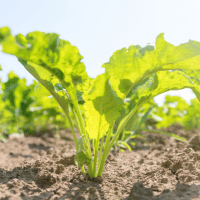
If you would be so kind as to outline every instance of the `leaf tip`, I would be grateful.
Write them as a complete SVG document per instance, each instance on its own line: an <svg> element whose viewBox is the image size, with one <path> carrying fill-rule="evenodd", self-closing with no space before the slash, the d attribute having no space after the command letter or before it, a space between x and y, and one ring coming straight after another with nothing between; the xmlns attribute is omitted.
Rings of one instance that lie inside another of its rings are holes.
<svg viewBox="0 0 200 200"><path fill-rule="evenodd" d="M0 30L0 43L6 36L10 35L11 32L9 27L1 27Z"/></svg>

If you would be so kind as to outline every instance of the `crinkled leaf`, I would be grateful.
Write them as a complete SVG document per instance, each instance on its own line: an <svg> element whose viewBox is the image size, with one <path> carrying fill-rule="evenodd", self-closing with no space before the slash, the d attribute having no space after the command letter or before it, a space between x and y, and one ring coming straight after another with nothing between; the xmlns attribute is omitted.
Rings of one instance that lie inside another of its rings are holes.
<svg viewBox="0 0 200 200"><path fill-rule="evenodd" d="M200 70L200 43L195 41L191 41L191 40L187 43L176 46L164 41L163 33L157 36L156 43L156 49L152 45L148 45L143 48L137 45L130 46L128 49L124 48L115 52L111 57L108 63L103 64L105 71L109 73L111 78L111 84L118 96L124 99L133 87L144 80L145 77L154 73L161 70L170 70L174 69L189 70Z"/></svg>
<svg viewBox="0 0 200 200"><path fill-rule="evenodd" d="M85 70L85 65L81 61L82 57L79 53L78 47L73 46L67 41L59 39L59 35L54 33L50 33L46 34L47 33L37 31L29 33L25 36L19 34L15 37L11 35L9 27L0 28L0 43L2 46L2 51L6 53L14 55L25 62L27 61L37 65L46 69L56 76L61 80L65 82L66 85L76 85L83 80L89 78ZM38 71L40 67L35 67L35 70ZM28 63L27 66L30 64Z"/></svg>

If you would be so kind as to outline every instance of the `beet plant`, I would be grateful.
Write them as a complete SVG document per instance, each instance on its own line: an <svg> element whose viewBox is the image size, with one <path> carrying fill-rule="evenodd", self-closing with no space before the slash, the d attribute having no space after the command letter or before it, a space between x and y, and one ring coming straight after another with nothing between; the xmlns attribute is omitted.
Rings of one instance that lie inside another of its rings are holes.
<svg viewBox="0 0 200 200"><path fill-rule="evenodd" d="M29 123L30 121L34 119L33 114L30 110L31 107L34 103L34 89L37 85L36 81L32 84L28 86L26 84L26 79L21 79L15 74L11 71L8 75L8 80L5 82L1 82L0 84L1 92L0 97L1 105L0 118L1 122L0 129L4 134L10 134L14 132L18 132L23 133L23 129L24 125Z"/></svg>
<svg viewBox="0 0 200 200"><path fill-rule="evenodd" d="M141 106L154 97L169 90L177 90L190 87L200 100L200 43L195 41L190 41L187 43L175 46L165 41L163 34L158 35L155 45L148 45L143 48L138 45L133 45L128 48L123 48L114 52L109 61L103 65L105 72L94 79L90 78L86 72L84 63L80 62L83 57L79 54L77 47L71 45L70 42L60 39L58 34L52 33L47 34L39 31L32 32L24 36L20 34L13 36L7 26L0 29L0 44L3 52L16 56L21 64L47 89L56 100L68 119L72 132L76 149L75 163L79 166L84 174L86 165L90 177L102 176L103 171L106 159L113 145L131 117L136 113ZM131 111L121 120L112 138L113 129L115 122L119 117L124 105L126 97L130 95L135 99L135 104ZM76 138L69 112L73 112L81 138ZM82 103L83 109L79 109ZM92 143L92 148L89 144Z"/></svg>

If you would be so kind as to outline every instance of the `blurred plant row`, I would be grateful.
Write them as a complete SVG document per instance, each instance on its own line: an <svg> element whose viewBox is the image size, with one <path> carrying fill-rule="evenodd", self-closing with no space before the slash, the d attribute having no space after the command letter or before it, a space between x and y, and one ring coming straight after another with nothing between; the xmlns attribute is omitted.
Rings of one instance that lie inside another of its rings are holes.
<svg viewBox="0 0 200 200"><path fill-rule="evenodd" d="M0 80L0 139L7 137L10 133L30 134L42 132L50 127L56 130L68 127L68 123L63 113L54 98L51 98L51 94L40 84L35 81L31 84L27 85L27 79L21 79L13 72L8 73L8 79L5 83Z"/></svg>
<svg viewBox="0 0 200 200"><path fill-rule="evenodd" d="M191 99L190 103L188 104L185 100L178 96L174 96L166 95L164 105L160 107L157 106L159 105L155 105L155 108L152 110L151 117L155 119L158 118L158 122L156 126L157 128L161 128L163 127L165 128L175 123L178 124L182 125L186 130L188 130L200 127L200 103L197 98Z"/></svg>
<svg viewBox="0 0 200 200"><path fill-rule="evenodd" d="M32 134L46 130L50 127L56 130L63 129L67 129L69 126L63 113L54 98L51 98L51 94L40 84L35 81L32 84L28 85L26 79L21 79L13 72L9 72L8 79L5 83L0 80L0 139L7 137L10 133ZM179 96L174 96L166 95L163 106L159 106L152 100L144 105L129 121L119 137L118 140L114 146L114 148L128 148L130 151L130 143L134 146L134 142L129 142L134 138L139 137L144 137L140 134L141 130L148 130L164 128L168 127L173 124L180 124L186 129L192 129L200 127L200 103L196 98L191 100L190 104L189 104ZM135 100L127 97L125 105L120 117L116 122L115 129L116 130L121 120L131 111L135 104ZM84 105L84 102L80 103ZM72 112L70 116L73 116Z"/></svg>

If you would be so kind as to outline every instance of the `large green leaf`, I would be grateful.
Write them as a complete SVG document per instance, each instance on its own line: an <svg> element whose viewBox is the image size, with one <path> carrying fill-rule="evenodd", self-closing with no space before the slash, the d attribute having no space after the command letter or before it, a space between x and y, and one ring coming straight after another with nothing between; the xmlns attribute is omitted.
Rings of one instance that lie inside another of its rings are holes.
<svg viewBox="0 0 200 200"><path fill-rule="evenodd" d="M88 76L85 70L85 65L81 61L82 57L79 53L78 49L67 41L59 39L59 35L52 33L47 34L42 32L37 31L30 33L25 36L19 34L15 37L11 35L9 27L5 27L0 29L0 43L2 47L2 51L9 54L15 55L21 63L42 85L52 94L62 107L66 107L68 103L67 99L69 96L63 91L55 91L55 86L62 82L68 90L70 90L72 98L76 98L76 90L74 86L83 82Z"/></svg>
<svg viewBox="0 0 200 200"><path fill-rule="evenodd" d="M190 41L187 43L175 46L165 41L163 35L165 34L160 34L156 40L156 49L153 45L148 45L143 48L137 45L130 46L128 49L124 48L115 52L111 57L108 63L103 64L105 71L109 73L111 78L111 84L118 96L124 99L133 87L139 83L144 80L145 77L154 73L161 70L171 70L175 69L186 70L200 70L200 43L195 41Z"/></svg>
<svg viewBox="0 0 200 200"><path fill-rule="evenodd" d="M90 92L86 93L83 97L85 101L84 107L86 120L86 130L88 133L90 138L99 139L106 133L110 125L113 125L114 121L120 116L120 112L122 108L123 102L120 98L116 96L116 94L113 90L109 82L109 78L108 74L104 74L97 76L97 77Z"/></svg>
<svg viewBox="0 0 200 200"><path fill-rule="evenodd" d="M82 57L79 53L77 47L73 46L67 41L59 39L59 34L49 33L48 34L38 31L32 32L24 36L21 33L16 36L12 36L8 27L3 27L5 28L0 28L0 43L2 46L2 51L6 53L14 55L20 59L23 64L24 65L29 67L30 63L36 64L34 67L36 71L40 70L39 67L43 67L55 75L67 85L75 85L81 82L82 80L87 79L88 76L85 70L85 65L81 61Z"/></svg>

